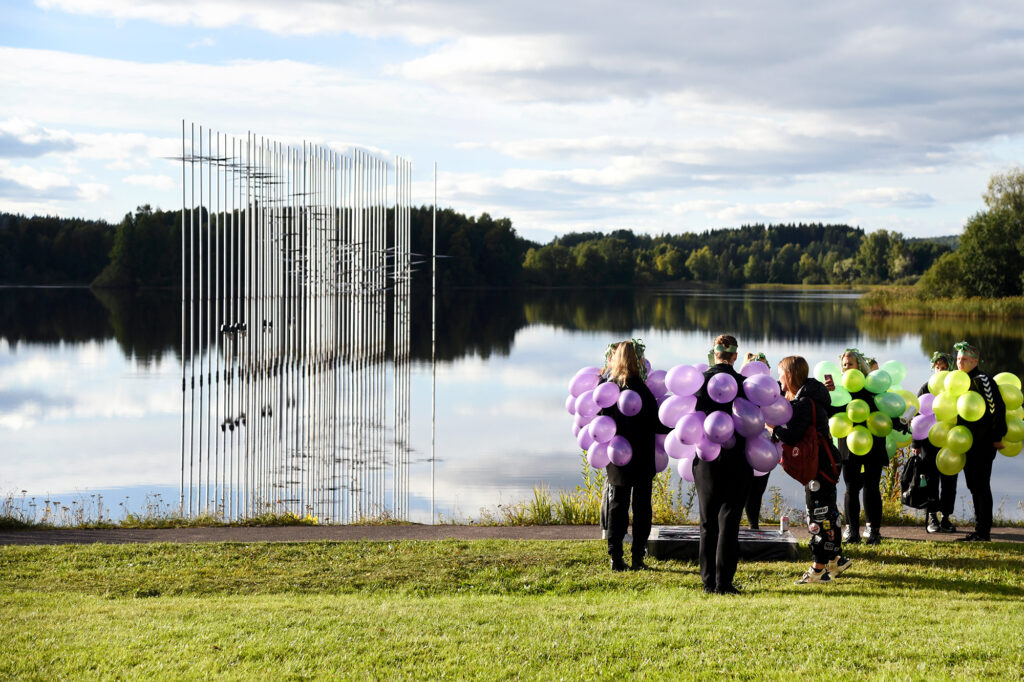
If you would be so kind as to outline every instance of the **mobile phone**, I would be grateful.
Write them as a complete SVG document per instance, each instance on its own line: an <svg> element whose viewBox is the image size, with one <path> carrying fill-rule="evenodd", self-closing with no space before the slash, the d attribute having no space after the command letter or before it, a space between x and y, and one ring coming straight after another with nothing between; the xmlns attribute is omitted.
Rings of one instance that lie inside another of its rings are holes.
<svg viewBox="0 0 1024 682"><path fill-rule="evenodd" d="M825 374L824 376L825 380L830 381L834 380L831 374Z"/></svg>

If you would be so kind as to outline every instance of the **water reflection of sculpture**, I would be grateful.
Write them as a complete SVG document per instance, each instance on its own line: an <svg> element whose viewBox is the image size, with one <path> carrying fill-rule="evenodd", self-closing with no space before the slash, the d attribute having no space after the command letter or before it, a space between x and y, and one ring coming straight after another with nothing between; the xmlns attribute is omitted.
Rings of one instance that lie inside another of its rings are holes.
<svg viewBox="0 0 1024 682"><path fill-rule="evenodd" d="M394 168L397 197L391 210L387 205L389 165L360 151L344 157L324 148L291 149L260 139L236 140L209 136L205 146L200 131L198 149L182 155L184 186L194 191L183 210L183 293L182 308L183 390L181 503L184 514L217 514L232 518L284 511L334 522L383 515L405 516L408 512L409 368L409 165L400 159ZM388 415L388 374L390 368L393 411Z"/></svg>

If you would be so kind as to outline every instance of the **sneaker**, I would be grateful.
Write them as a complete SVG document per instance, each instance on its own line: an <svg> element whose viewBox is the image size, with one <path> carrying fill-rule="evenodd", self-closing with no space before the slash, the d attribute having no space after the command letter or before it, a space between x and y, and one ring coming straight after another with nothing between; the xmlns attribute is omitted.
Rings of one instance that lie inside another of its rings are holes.
<svg viewBox="0 0 1024 682"><path fill-rule="evenodd" d="M826 583L831 582L832 579L828 569L815 570L812 565L794 584Z"/></svg>
<svg viewBox="0 0 1024 682"><path fill-rule="evenodd" d="M654 570L649 566L642 560L634 560L631 565L629 570L634 571L649 571Z"/></svg>
<svg viewBox="0 0 1024 682"><path fill-rule="evenodd" d="M981 541L986 542L990 541L990 535L983 535L976 532L973 532L961 538L958 538L958 541L964 542Z"/></svg>
<svg viewBox="0 0 1024 682"><path fill-rule="evenodd" d="M939 525L939 531L945 533L950 533L956 531L956 527L950 521L948 516L944 516L941 521Z"/></svg>
<svg viewBox="0 0 1024 682"><path fill-rule="evenodd" d="M840 556L827 563L827 567L828 573L834 578L838 577L853 564L852 560L846 557Z"/></svg>
<svg viewBox="0 0 1024 682"><path fill-rule="evenodd" d="M936 533L940 531L940 524L936 514L928 514L927 519L926 532L930 534L932 533Z"/></svg>
<svg viewBox="0 0 1024 682"><path fill-rule="evenodd" d="M843 527L842 540L843 544L856 544L860 542L859 528L848 525Z"/></svg>

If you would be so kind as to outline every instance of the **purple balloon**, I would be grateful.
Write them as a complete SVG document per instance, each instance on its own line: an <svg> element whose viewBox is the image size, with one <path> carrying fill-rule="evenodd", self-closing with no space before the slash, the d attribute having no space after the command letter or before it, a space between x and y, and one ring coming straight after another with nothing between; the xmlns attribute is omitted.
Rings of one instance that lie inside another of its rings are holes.
<svg viewBox="0 0 1024 682"><path fill-rule="evenodd" d="M698 443L703 435L703 425L707 415L702 410L684 415L676 424L676 436L682 443L694 444Z"/></svg>
<svg viewBox="0 0 1024 682"><path fill-rule="evenodd" d="M672 395L662 402L658 410L659 419L663 425L671 428L676 426L679 420L687 413L692 411L693 406L687 397Z"/></svg>
<svg viewBox="0 0 1024 682"><path fill-rule="evenodd" d="M707 383L707 395L713 400L718 403L727 403L731 401L737 396L738 390L738 386L735 378L730 374L722 372L712 376Z"/></svg>
<svg viewBox="0 0 1024 682"><path fill-rule="evenodd" d="M599 411L599 407L593 398L593 392L588 390L580 394L577 398L575 407L577 414L586 417L593 417Z"/></svg>
<svg viewBox="0 0 1024 682"><path fill-rule="evenodd" d="M753 472L755 477L767 476L770 472L763 472L756 469L754 469Z"/></svg>
<svg viewBox="0 0 1024 682"><path fill-rule="evenodd" d="M912 433L912 437L917 440L922 440L926 439L930 429L936 423L937 419L932 412L927 414L920 414L914 417L911 422Z"/></svg>
<svg viewBox="0 0 1024 682"><path fill-rule="evenodd" d="M685 481L690 482L694 482L694 478L692 469L693 465L693 458L682 458L677 465L677 471L680 477Z"/></svg>
<svg viewBox="0 0 1024 682"><path fill-rule="evenodd" d="M745 438L749 438L755 436L764 430L765 420L760 409L751 402L741 397L737 397L733 402L732 409L732 417L735 429L739 434Z"/></svg>
<svg viewBox="0 0 1024 682"><path fill-rule="evenodd" d="M739 372L745 377L748 377L760 374L766 375L770 373L770 369L766 363L759 361L753 361L745 364Z"/></svg>
<svg viewBox="0 0 1024 682"><path fill-rule="evenodd" d="M642 399L640 395L632 390L627 389L620 392L618 399L618 406L621 413L625 416L629 417L634 416L639 413L642 407Z"/></svg>
<svg viewBox="0 0 1024 682"><path fill-rule="evenodd" d="M648 374L646 384L656 398L665 395L668 391L665 380L666 376L666 370L656 370Z"/></svg>
<svg viewBox="0 0 1024 682"><path fill-rule="evenodd" d="M693 367L698 370L702 374L709 369L709 365L707 363L699 362L693 364Z"/></svg>
<svg viewBox="0 0 1024 682"><path fill-rule="evenodd" d="M608 448L606 443L597 443L587 452L587 460L589 465L594 468L598 469L606 467L609 462Z"/></svg>
<svg viewBox="0 0 1024 682"><path fill-rule="evenodd" d="M652 368L652 366L650 362L645 357L644 362L645 371L649 374Z"/></svg>
<svg viewBox="0 0 1024 682"><path fill-rule="evenodd" d="M760 407L772 404L780 397L780 388L778 383L771 377L765 374L758 374L744 379L744 392L747 398Z"/></svg>
<svg viewBox="0 0 1024 682"><path fill-rule="evenodd" d="M577 441L580 448L587 451L594 443L594 439L590 433L589 428L582 428L577 435Z"/></svg>
<svg viewBox="0 0 1024 682"><path fill-rule="evenodd" d="M654 455L655 467L656 472L659 473L667 469L669 462L669 458L667 453L655 451Z"/></svg>
<svg viewBox="0 0 1024 682"><path fill-rule="evenodd" d="M632 449L631 445L627 439L620 435L616 435L607 443L607 451L611 462L617 466L624 466L629 463L632 457Z"/></svg>
<svg viewBox="0 0 1024 682"><path fill-rule="evenodd" d="M927 415L933 414L933 410L932 406L935 398L935 396L929 392L919 397L919 410L920 414Z"/></svg>
<svg viewBox="0 0 1024 682"><path fill-rule="evenodd" d="M692 458L695 454L695 446L690 444L684 444L671 434L665 439L665 450L668 456L674 459L681 459L687 457Z"/></svg>
<svg viewBox="0 0 1024 682"><path fill-rule="evenodd" d="M703 385L703 374L691 365L678 365L673 367L666 373L665 384L668 390L677 395L684 396L692 395Z"/></svg>
<svg viewBox="0 0 1024 682"><path fill-rule="evenodd" d="M607 443L616 433L616 424L612 417L606 415L596 416L588 426L592 439L599 443Z"/></svg>
<svg viewBox="0 0 1024 682"><path fill-rule="evenodd" d="M734 429L733 421L730 415L723 411L716 411L709 414L704 421L704 431L710 441L721 444L733 435Z"/></svg>
<svg viewBox="0 0 1024 682"><path fill-rule="evenodd" d="M721 452L721 445L711 441L704 436L701 441L695 446L697 456L702 460L710 462L718 458Z"/></svg>
<svg viewBox="0 0 1024 682"><path fill-rule="evenodd" d="M770 439L760 436L759 437L748 439L745 452L747 461L756 471L769 472L777 466L778 462L778 452Z"/></svg>
<svg viewBox="0 0 1024 682"><path fill-rule="evenodd" d="M581 428L589 424L593 420L593 416L587 417L580 414L576 414L573 421L575 427Z"/></svg>
<svg viewBox="0 0 1024 682"><path fill-rule="evenodd" d="M737 440L735 433L721 445L723 449L731 449L735 447Z"/></svg>
<svg viewBox="0 0 1024 682"><path fill-rule="evenodd" d="M791 404L785 397L780 395L776 401L760 408L766 423L775 426L788 423L791 418L793 413Z"/></svg>
<svg viewBox="0 0 1024 682"><path fill-rule="evenodd" d="M567 412L571 415L575 415L576 413L575 407L576 397L571 395L566 398L565 404L565 408Z"/></svg>
<svg viewBox="0 0 1024 682"><path fill-rule="evenodd" d="M667 436L671 436L671 432L670 434L655 434L655 452L665 452L665 448L666 440Z"/></svg>
<svg viewBox="0 0 1024 682"><path fill-rule="evenodd" d="M578 396L583 393L591 390L597 386L600 380L600 370L595 367L587 367L580 370L569 382L569 393L574 396Z"/></svg>
<svg viewBox="0 0 1024 682"><path fill-rule="evenodd" d="M601 384L593 390L593 397L598 406L602 408L607 408L616 403L620 393L620 388L615 382L609 381Z"/></svg>
<svg viewBox="0 0 1024 682"><path fill-rule="evenodd" d="M577 437L582 427L574 424L572 428L573 428L573 437Z"/></svg>

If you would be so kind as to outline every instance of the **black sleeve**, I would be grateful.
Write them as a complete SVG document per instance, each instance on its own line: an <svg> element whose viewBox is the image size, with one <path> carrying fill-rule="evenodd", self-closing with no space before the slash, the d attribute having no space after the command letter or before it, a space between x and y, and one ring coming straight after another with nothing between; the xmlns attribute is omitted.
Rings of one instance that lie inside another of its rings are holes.
<svg viewBox="0 0 1024 682"><path fill-rule="evenodd" d="M784 443L788 445L795 445L802 439L808 428L812 426L812 408L811 401L807 399L801 399L792 402L793 415L787 424L776 426L774 430L775 436Z"/></svg>

